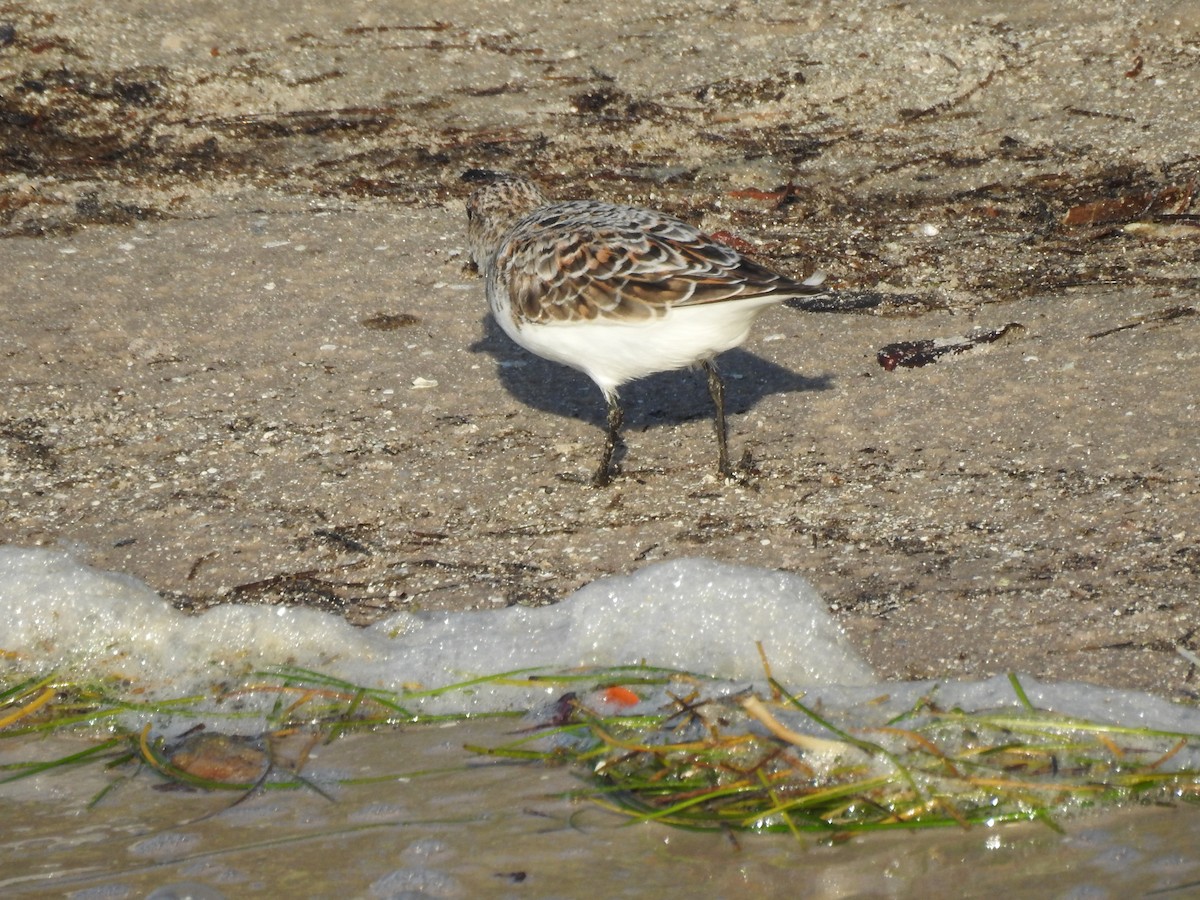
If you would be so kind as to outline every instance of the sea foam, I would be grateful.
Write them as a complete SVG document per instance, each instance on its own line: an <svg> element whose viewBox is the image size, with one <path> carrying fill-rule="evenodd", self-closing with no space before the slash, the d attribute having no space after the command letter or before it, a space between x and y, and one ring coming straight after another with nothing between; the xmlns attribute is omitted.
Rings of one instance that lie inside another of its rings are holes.
<svg viewBox="0 0 1200 900"><path fill-rule="evenodd" d="M396 614L368 628L358 628L331 614L302 608L226 604L197 615L183 614L138 579L93 568L62 551L0 547L0 649L23 668L127 679L154 697L185 694L256 668L285 664L309 668L365 686L393 689L415 685L435 687L502 672L539 667L556 670L587 666L652 665L698 672L731 680L762 681L764 656L776 678L793 687L821 684L863 685L874 680L869 666L857 655L812 586L796 574L698 559L681 559L649 565L634 574L600 579L552 606L479 611ZM476 710L527 703L509 690L479 688L468 702Z"/></svg>

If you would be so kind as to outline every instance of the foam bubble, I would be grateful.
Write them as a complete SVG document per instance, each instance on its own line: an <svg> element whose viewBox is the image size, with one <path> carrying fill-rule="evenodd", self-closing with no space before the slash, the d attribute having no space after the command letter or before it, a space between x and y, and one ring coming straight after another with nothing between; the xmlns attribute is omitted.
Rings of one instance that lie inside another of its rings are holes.
<svg viewBox="0 0 1200 900"><path fill-rule="evenodd" d="M828 614L818 594L802 577L782 572L689 558L650 565L635 574L598 580L555 606L451 613L400 613L363 630L334 616L310 609L227 604L195 616L179 613L140 580L88 567L62 551L0 547L0 647L28 667L128 678L153 695L188 693L252 668L284 663L317 670L364 685L393 689L416 683L430 688L518 669L645 664L688 670L738 680L762 680L762 664L756 642L761 642L776 676L790 685L869 683L873 675ZM468 700L473 710L525 704L510 690L480 688Z"/></svg>

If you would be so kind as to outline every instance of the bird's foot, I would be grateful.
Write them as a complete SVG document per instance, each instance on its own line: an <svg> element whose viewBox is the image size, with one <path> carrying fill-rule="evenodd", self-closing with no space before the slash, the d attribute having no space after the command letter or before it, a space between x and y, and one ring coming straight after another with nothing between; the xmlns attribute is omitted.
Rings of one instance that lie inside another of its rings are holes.
<svg viewBox="0 0 1200 900"><path fill-rule="evenodd" d="M752 477L761 473L755 465L751 451L747 447L736 465L730 465L727 460L723 460L718 469L720 476L728 482L733 482L744 486L750 484Z"/></svg>
<svg viewBox="0 0 1200 900"><path fill-rule="evenodd" d="M558 473L556 477L561 481L572 484L587 485L598 489L607 487L611 485L614 473L605 467L595 471L590 477L580 473L573 472L567 473Z"/></svg>
<svg viewBox="0 0 1200 900"><path fill-rule="evenodd" d="M596 470L592 476L590 484L594 488L601 489L609 486L612 481L612 473L607 463Z"/></svg>

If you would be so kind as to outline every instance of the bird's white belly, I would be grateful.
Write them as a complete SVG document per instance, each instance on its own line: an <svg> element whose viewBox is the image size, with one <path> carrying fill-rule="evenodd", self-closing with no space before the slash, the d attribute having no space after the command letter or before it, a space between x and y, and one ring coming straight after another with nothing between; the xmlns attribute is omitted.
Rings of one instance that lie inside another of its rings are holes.
<svg viewBox="0 0 1200 900"><path fill-rule="evenodd" d="M744 343L755 318L768 306L778 303L777 297L760 302L729 302L674 308L660 318L635 322L623 322L610 319L517 325L509 315L498 314L497 319L507 334L520 345L540 356L581 370L594 380L606 395L614 395L621 384L659 372L692 366Z"/></svg>

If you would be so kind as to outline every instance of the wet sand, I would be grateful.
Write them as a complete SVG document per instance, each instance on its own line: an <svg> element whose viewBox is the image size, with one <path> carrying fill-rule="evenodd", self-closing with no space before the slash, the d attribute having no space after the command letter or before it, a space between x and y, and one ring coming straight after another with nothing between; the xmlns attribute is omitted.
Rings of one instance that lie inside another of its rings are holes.
<svg viewBox="0 0 1200 900"><path fill-rule="evenodd" d="M457 608L552 602L591 580L665 558L696 555L798 571L811 579L883 677L982 676L1011 669L1190 696L1197 676L1175 647L1196 649L1200 532L1197 425L1200 252L1195 86L1200 79L1200 3L1109 4L1102 15L1034 3L1002 15L983 3L920 9L865 2L843 5L619 4L581 29L573 4L443 2L435 18L415 17L407 4L87 4L46 0L0 13L0 379L0 542L74 547L89 563L139 576L186 609L224 602L304 603L368 623L397 608ZM756 472L746 485L717 481L707 396L698 373L663 374L629 387L624 475L602 492L569 480L592 469L602 435L603 401L586 377L524 354L488 320L479 280L465 270L462 170L501 167L536 175L551 194L650 204L750 244L758 258L796 276L820 269L861 312L768 312L743 349L725 355L734 453L750 449ZM888 370L878 356L888 346L996 330L1013 322L1005 339Z"/></svg>

